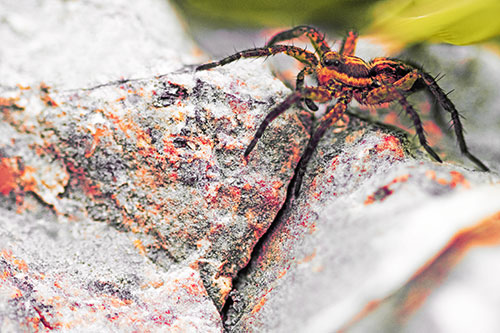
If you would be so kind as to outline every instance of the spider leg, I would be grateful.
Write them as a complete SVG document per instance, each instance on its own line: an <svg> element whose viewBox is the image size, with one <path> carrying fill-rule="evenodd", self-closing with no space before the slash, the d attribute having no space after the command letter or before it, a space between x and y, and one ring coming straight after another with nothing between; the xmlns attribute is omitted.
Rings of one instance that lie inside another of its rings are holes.
<svg viewBox="0 0 500 333"><path fill-rule="evenodd" d="M423 148L438 162L442 163L441 159L433 149L428 145L421 119L418 114L407 100L402 91L406 91L410 89L414 83L417 77L415 72L410 72L404 77L392 84L384 83L381 87L372 89L364 98L361 102L367 104L374 105L385 102L393 101L395 100L399 102L412 121L414 125L418 139Z"/></svg>
<svg viewBox="0 0 500 333"><path fill-rule="evenodd" d="M429 74L422 71L418 71L419 76L423 81L429 90L434 96L443 109L450 113L454 130L460 149L461 153L467 157L471 161L483 171L489 171L489 168L483 163L479 159L469 152L464 136L463 131L464 133L463 126L461 123L459 114L454 105L443 91L437 84L433 77Z"/></svg>
<svg viewBox="0 0 500 333"><path fill-rule="evenodd" d="M443 130L445 130L449 129L449 125L446 120L442 112L441 111L439 104L432 93L428 90L430 89L427 89L423 90L427 100L432 101L430 104L430 115L435 123L436 123L437 126ZM450 135L450 133L446 132L446 135Z"/></svg>
<svg viewBox="0 0 500 333"><path fill-rule="evenodd" d="M393 88L391 93L394 94L397 100L402 106L405 111L413 122L415 127L416 133L418 137L420 143L429 154L438 162L442 163L441 158L437 154L428 144L425 136L425 132L423 127L422 122L418 114L404 96L399 90Z"/></svg>
<svg viewBox="0 0 500 333"><path fill-rule="evenodd" d="M273 36L266 45L267 46L273 45L280 42L292 39L306 35L309 39L311 43L320 57L322 57L324 53L332 51L326 42L324 35L315 28L310 26L302 25L304 26L298 26L289 30L283 31Z"/></svg>
<svg viewBox="0 0 500 333"><path fill-rule="evenodd" d="M349 31L347 35L343 40L339 53L350 56L354 55L358 37L357 33L353 31Z"/></svg>
<svg viewBox="0 0 500 333"><path fill-rule="evenodd" d="M246 159L250 153L253 149L269 124L277 117L289 108L298 101L303 98L311 99L315 100L319 102L325 102L331 99L331 95L329 91L325 89L318 87L305 87L300 91L296 91L288 96L284 101L270 111L259 126L254 137L243 154Z"/></svg>
<svg viewBox="0 0 500 333"><path fill-rule="evenodd" d="M296 90L301 91L299 90L303 90L304 84L305 75L309 75L313 73L314 73L314 69L311 67L304 67L298 74L296 80ZM304 101L309 109L313 111L317 111L318 110L318 106L310 99L304 98ZM301 101L297 101L298 105L302 108Z"/></svg>
<svg viewBox="0 0 500 333"><path fill-rule="evenodd" d="M203 64L197 67L195 71L205 70L220 66L223 66L227 64L243 58L248 58L265 57L282 53L286 54L293 57L307 66L316 67L318 63L316 56L312 53L296 46L280 45L275 45L267 47L257 48L241 51L215 62Z"/></svg>
<svg viewBox="0 0 500 333"><path fill-rule="evenodd" d="M321 119L318 127L311 137L305 150L297 166L296 171L297 169L294 191L295 197L299 196L302 180L306 170L307 165L320 140L323 136L328 128L340 118L344 114L347 109L347 106L352 98L352 92L348 91L342 96L340 96L335 104L327 109L326 114Z"/></svg>

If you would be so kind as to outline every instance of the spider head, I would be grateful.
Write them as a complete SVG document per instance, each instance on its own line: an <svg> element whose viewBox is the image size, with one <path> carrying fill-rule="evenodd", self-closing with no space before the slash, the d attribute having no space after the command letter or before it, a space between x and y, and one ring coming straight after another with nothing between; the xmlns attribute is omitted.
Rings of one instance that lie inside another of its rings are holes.
<svg viewBox="0 0 500 333"><path fill-rule="evenodd" d="M321 60L321 62L324 67L328 67L333 69L338 68L345 62L345 60L343 56L337 52L329 52L325 53Z"/></svg>
<svg viewBox="0 0 500 333"><path fill-rule="evenodd" d="M343 55L334 51L325 53L317 70L318 79L321 84L327 84L330 80L334 80L343 84L355 87L363 87L369 85L372 80L370 77L369 68L367 64L359 57Z"/></svg>

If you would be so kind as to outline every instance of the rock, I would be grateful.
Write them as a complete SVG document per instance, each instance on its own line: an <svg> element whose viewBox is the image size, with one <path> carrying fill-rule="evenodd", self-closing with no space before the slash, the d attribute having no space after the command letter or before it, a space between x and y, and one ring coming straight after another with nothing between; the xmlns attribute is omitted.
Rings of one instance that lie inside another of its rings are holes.
<svg viewBox="0 0 500 333"><path fill-rule="evenodd" d="M248 163L243 158L242 154L261 118L273 104L272 100L286 92L285 87L268 73L264 79L269 83L260 91L250 77L255 70L242 70L245 75L237 77L221 74L217 79L215 74L186 72L150 79L114 83L92 89L50 93L45 85L40 90L19 88L3 93L4 125L11 141L4 142L4 161L10 161L6 168L22 181L7 191L12 203L22 201L16 191L33 193L42 201L67 218L76 219L83 215L135 234L141 250L157 264L166 269L177 263L188 266L199 272L218 308L222 307L231 287L233 277L248 262L252 248L274 219L284 200L286 187L300 155L300 146L306 138L301 122L292 111L273 124L269 132L275 134L264 138ZM22 171L13 168L10 164L21 166Z"/></svg>
<svg viewBox="0 0 500 333"><path fill-rule="evenodd" d="M373 122L375 111L357 108L328 132L309 165L299 198L286 194L310 130L311 116L293 107L273 122L246 161L242 155L266 113L291 92L259 61L244 61L196 74L191 65L201 61L195 46L188 40L168 3L150 0L133 5L117 0L105 4L93 1L83 3L51 0L38 4L23 2L2 5L1 34L7 36L0 63L0 197L0 330L127 331L167 330L217 332L227 329L234 331L306 331L361 330L367 327L385 330L422 329L420 319L431 321L445 332L448 326L429 307L446 305L446 276L460 280L457 271L467 272L461 261L475 245L497 245L498 235L498 175L472 171L452 162L457 156L453 141L434 127L431 143L448 162L441 165L428 160L405 132ZM453 99L461 111L468 111L467 140L472 151L495 171L499 161L495 106L499 104L492 81L497 78L498 58L471 48L467 53L456 55L445 70L454 75L458 97ZM419 59L443 60L452 55L449 48L414 50ZM423 115L432 111L424 95L416 95L410 100ZM403 126L390 107L376 119ZM427 304L428 286L437 291ZM474 304L495 304L494 298Z"/></svg>
<svg viewBox="0 0 500 333"><path fill-rule="evenodd" d="M0 240L2 249L0 253L0 268L2 275L0 282L0 331L5 332L28 332L53 330L86 332L107 331L148 331L167 330L217 332L223 332L219 313L209 297L198 273L188 267L176 266L166 272L145 257L132 246L134 234L120 232L106 224L81 218L76 221L58 219L48 210L43 216L30 213L21 214L2 208L0 218Z"/></svg>
<svg viewBox="0 0 500 333"><path fill-rule="evenodd" d="M51 0L40 2L21 0L20 1L0 3L2 22L0 29L3 46L0 55L0 84L7 86L24 85L38 85L41 81L54 88L73 89L85 88L123 79L149 77L153 74L163 74L182 68L184 64L191 64L201 61L201 53L186 33L171 5L167 1L149 0L131 3L121 0L114 0L103 3L97 0L83 1L73 1Z"/></svg>

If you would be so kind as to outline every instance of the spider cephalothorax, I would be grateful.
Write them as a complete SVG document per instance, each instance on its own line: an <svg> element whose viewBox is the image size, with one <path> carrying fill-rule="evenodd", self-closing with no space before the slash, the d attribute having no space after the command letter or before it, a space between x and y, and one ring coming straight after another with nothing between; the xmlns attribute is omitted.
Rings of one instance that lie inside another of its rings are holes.
<svg viewBox="0 0 500 333"><path fill-rule="evenodd" d="M483 171L489 170L482 162L469 152L463 134L463 129L458 112L447 96L438 85L432 76L421 69L396 59L376 58L367 62L353 55L356 47L357 35L352 32L344 39L339 52L332 51L321 34L314 27L300 26L277 34L263 47L242 51L218 61L197 66L197 70L204 70L224 65L242 58L263 57L283 53L293 57L305 65L297 75L296 90L282 102L271 110L259 127L254 137L244 153L245 158L249 155L270 122L294 104L303 100L310 109L314 111L318 109L313 101L323 103L336 100L334 104L329 105L316 130L313 134L299 162L297 169L295 192L297 196L306 166L319 141L329 126L335 122L346 112L348 104L354 99L364 105L375 105L395 101L399 102L413 122L420 144L437 162L442 162L440 158L428 144L419 115L407 101L406 96L422 88L427 88L443 109L450 113L453 126L461 152ZM310 52L295 46L275 44L304 35L308 37L316 52ZM315 76L319 86L304 86L305 75Z"/></svg>

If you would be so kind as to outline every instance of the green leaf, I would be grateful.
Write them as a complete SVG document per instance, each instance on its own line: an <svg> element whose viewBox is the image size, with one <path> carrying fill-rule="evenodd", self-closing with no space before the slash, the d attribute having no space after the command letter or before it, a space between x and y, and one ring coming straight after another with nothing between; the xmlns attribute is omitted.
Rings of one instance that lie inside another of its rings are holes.
<svg viewBox="0 0 500 333"><path fill-rule="evenodd" d="M391 42L402 45L424 41L443 42L459 45L472 44L490 39L500 35L500 0L388 0L376 5L373 12L374 18L373 24L368 28L366 32Z"/></svg>

